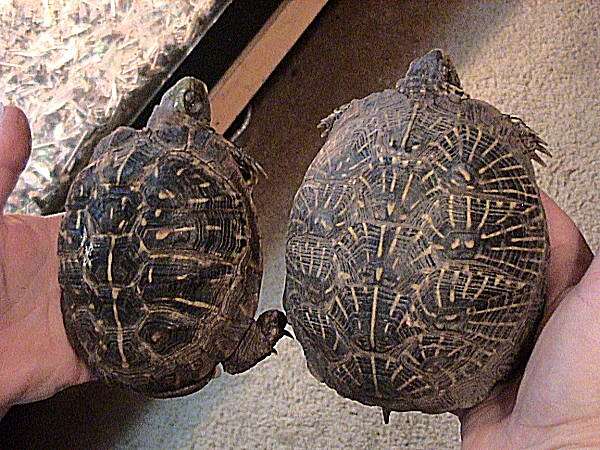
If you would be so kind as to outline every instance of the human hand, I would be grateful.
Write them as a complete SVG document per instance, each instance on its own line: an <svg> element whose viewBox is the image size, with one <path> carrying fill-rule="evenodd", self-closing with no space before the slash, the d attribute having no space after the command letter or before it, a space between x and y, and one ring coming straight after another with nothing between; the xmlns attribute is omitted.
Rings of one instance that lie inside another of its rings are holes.
<svg viewBox="0 0 600 450"><path fill-rule="evenodd" d="M524 448L600 448L600 323L600 256L595 258L575 224L549 197L543 194L542 199L549 226L551 253L548 277L548 302L543 321L543 327L521 379L497 386L490 398L474 408L457 413L460 419L463 448L489 449Z"/></svg>
<svg viewBox="0 0 600 450"><path fill-rule="evenodd" d="M66 337L60 307L60 291L58 280L57 240L61 219L60 215L45 217L22 215L2 214L5 204L29 158L31 147L31 136L27 119L20 109L7 106L0 118L0 419L12 405L31 402L47 398L66 387L88 381L91 377L87 368L76 356Z"/></svg>

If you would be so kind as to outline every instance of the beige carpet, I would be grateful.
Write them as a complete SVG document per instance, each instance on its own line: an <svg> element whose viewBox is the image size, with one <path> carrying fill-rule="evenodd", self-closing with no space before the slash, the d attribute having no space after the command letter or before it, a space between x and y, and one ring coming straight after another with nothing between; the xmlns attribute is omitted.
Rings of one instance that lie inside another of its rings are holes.
<svg viewBox="0 0 600 450"><path fill-rule="evenodd" d="M281 303L283 282L283 232L293 193L322 142L315 125L335 107L352 99L391 86L405 71L409 61L433 47L445 48L454 58L465 88L471 96L487 100L506 112L519 115L547 141L555 156L546 168L539 170L541 186L575 219L594 248L600 243L600 182L597 177L600 146L600 108L597 97L600 90L599 49L600 10L596 2L550 1L509 2L473 1L334 1L255 99L253 121L245 137L250 152L264 165L271 178L261 183L257 193L266 262L262 309ZM199 393L180 400L145 402L121 392L100 387L72 390L51 400L15 410L0 426L0 440L15 448L231 448L459 448L459 424L451 415L430 416L414 413L392 414L390 426L383 426L379 410L344 400L309 376L298 344L287 340L278 346L280 356L271 358L249 373L236 377L224 376Z"/></svg>

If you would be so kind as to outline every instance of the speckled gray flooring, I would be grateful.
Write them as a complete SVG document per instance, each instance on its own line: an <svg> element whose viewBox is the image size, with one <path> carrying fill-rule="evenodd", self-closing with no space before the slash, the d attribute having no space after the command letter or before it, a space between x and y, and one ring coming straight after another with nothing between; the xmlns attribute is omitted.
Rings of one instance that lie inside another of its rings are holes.
<svg viewBox="0 0 600 450"><path fill-rule="evenodd" d="M306 169L322 142L316 124L336 107L352 99L391 86L405 71L410 60L433 47L445 48L453 57L468 94L491 102L504 111L519 115L547 141L555 156L546 168L539 170L541 184L578 223L594 247L599 244L600 186L597 175L600 140L600 72L598 64L600 10L594 2L453 0L435 1L333 0L255 99L252 122L244 138L248 151L264 165L270 178L261 182L256 192L266 265L261 309L280 305L283 285L283 236L291 199ZM251 372L235 377L224 375L197 394L182 399L146 402L123 392L98 386L73 389L52 399L13 410L0 425L0 448L90 448L395 448L459 448L459 424L451 415L429 416L415 413L393 414L389 427L382 425L380 411L342 399L309 376L298 344L287 339L278 346L279 356L268 359Z"/></svg>

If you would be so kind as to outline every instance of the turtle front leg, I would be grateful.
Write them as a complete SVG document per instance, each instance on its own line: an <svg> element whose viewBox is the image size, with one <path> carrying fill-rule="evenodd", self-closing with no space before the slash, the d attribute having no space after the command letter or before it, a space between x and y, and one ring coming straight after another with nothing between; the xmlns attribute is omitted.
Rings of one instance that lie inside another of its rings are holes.
<svg viewBox="0 0 600 450"><path fill-rule="evenodd" d="M234 353L226 360L222 362L222 367L227 373L234 374L241 373L251 368L271 354L276 352L274 348L275 344L285 335L291 337L291 334L284 328L287 324L287 318L281 311L275 310L269 310L260 315L258 319L254 321L242 339Z"/></svg>
<svg viewBox="0 0 600 450"><path fill-rule="evenodd" d="M543 166L546 165L541 155L551 157L552 155L548 149L547 143L544 141L518 117L501 113L497 108L481 100L469 99L467 101L466 117L477 125L481 123L493 129L498 135L506 138L514 145L521 149L525 157L538 163Z"/></svg>
<svg viewBox="0 0 600 450"><path fill-rule="evenodd" d="M323 119L321 121L318 126L318 129L322 130L321 137L326 138L331 130L332 130L335 123L344 113L344 112L350 108L352 101L334 110L330 115Z"/></svg>

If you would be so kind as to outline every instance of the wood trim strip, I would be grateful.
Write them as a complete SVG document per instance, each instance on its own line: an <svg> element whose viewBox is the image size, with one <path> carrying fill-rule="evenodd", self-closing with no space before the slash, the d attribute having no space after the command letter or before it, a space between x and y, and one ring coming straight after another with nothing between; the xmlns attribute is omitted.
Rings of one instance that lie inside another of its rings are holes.
<svg viewBox="0 0 600 450"><path fill-rule="evenodd" d="M277 9L240 55L210 92L210 97L212 113L212 126L218 133L224 133L243 110L260 88L325 5L328 0L285 0Z"/></svg>

